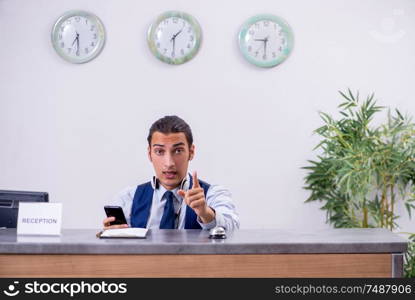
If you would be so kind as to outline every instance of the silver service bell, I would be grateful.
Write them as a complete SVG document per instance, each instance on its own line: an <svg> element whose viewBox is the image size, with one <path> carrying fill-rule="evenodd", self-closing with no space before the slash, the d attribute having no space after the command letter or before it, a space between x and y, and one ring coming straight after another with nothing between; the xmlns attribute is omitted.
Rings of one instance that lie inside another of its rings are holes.
<svg viewBox="0 0 415 300"><path fill-rule="evenodd" d="M221 227L222 226L219 226L212 228L209 233L209 238L214 239L226 239L226 232L225 228Z"/></svg>

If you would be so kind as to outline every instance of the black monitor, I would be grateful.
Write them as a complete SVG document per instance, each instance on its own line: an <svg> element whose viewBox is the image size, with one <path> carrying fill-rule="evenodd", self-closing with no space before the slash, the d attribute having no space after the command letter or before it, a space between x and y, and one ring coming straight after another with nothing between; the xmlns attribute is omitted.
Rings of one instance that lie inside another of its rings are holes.
<svg viewBox="0 0 415 300"><path fill-rule="evenodd" d="M0 227L12 228L16 228L17 224L17 218L18 214L19 202L48 202L48 192L15 191L7 190L0 190Z"/></svg>

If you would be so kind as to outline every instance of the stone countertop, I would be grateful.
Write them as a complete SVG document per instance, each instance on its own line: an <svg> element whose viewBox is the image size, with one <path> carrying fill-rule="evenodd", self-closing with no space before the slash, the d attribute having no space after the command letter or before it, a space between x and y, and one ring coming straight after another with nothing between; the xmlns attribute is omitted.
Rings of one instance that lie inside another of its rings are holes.
<svg viewBox="0 0 415 300"><path fill-rule="evenodd" d="M100 239L95 236L99 229L64 229L61 236L16 236L16 229L0 229L0 254L276 254L289 253L296 254L301 253L305 254L320 253L401 253L407 250L407 240L400 236L386 229L376 228L365 229L357 228L347 229L329 229L312 231L308 230L268 229L242 229L227 233L227 239L221 240L215 240L209 239L209 232L200 230L149 230L145 239Z"/></svg>

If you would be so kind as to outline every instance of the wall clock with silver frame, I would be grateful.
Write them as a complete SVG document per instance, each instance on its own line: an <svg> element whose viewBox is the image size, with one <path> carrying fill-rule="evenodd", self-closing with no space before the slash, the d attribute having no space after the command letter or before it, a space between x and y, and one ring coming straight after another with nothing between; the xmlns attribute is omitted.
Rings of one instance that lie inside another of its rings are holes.
<svg viewBox="0 0 415 300"><path fill-rule="evenodd" d="M147 40L149 48L153 55L165 63L176 65L182 64L192 59L198 52L201 44L202 36L201 28L197 20L192 16L183 12L173 11L169 11L159 16L150 26L147 33Z"/></svg>
<svg viewBox="0 0 415 300"><path fill-rule="evenodd" d="M238 38L240 51L245 59L249 62L259 67L267 68L274 67L285 61L293 49L294 39L292 30L288 23L281 18L270 14L261 14L249 18L241 27Z"/></svg>
<svg viewBox="0 0 415 300"><path fill-rule="evenodd" d="M57 53L64 59L69 62L78 64L88 62L97 57L104 47L106 36L105 29L100 19L93 14L85 11L77 10L73 10L65 13L56 21L53 27L51 37L53 46Z"/></svg>

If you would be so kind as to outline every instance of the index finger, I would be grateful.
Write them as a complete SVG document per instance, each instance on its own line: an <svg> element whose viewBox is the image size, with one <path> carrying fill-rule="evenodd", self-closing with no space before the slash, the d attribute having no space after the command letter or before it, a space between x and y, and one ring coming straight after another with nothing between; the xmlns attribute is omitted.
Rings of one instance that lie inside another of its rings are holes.
<svg viewBox="0 0 415 300"><path fill-rule="evenodd" d="M108 217L103 220L103 225L105 226L109 226L109 223L113 221L115 221L115 217Z"/></svg>
<svg viewBox="0 0 415 300"><path fill-rule="evenodd" d="M193 173L193 188L199 188L200 186L200 184L197 176L197 172L195 170Z"/></svg>
<svg viewBox="0 0 415 300"><path fill-rule="evenodd" d="M108 225L104 226L104 230L111 229L116 229L125 228L129 227L128 224L121 224L119 225Z"/></svg>

